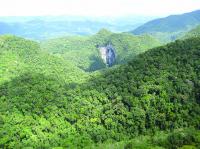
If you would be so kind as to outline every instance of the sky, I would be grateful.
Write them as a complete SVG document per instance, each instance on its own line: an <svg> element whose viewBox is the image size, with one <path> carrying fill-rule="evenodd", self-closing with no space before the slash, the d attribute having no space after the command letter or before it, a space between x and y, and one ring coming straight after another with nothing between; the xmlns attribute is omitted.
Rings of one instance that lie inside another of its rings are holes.
<svg viewBox="0 0 200 149"><path fill-rule="evenodd" d="M157 16L163 16L173 14L180 14L182 13L200 9L200 0L0 0L0 16L32 16L57 15L61 15L84 16L91 16L95 17L100 16L119 16L134 15Z"/></svg>

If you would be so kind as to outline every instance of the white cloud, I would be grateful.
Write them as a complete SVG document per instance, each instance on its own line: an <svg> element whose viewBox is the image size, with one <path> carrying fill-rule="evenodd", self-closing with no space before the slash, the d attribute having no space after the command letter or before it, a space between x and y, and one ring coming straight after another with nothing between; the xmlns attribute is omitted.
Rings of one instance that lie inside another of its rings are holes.
<svg viewBox="0 0 200 149"><path fill-rule="evenodd" d="M146 15L165 15L179 13L188 12L193 10L200 9L200 0L0 0L0 16L18 16L41 15L82 15L89 16L115 16L131 14Z"/></svg>

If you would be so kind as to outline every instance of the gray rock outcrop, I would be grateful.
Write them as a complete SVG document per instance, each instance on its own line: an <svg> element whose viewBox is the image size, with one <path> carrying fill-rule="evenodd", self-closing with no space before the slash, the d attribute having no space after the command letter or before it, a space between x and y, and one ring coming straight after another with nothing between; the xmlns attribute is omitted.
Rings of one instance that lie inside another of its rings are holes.
<svg viewBox="0 0 200 149"><path fill-rule="evenodd" d="M109 67L110 67L114 64L116 59L116 55L114 47L109 43L108 45L99 47L99 49L101 57L106 65Z"/></svg>

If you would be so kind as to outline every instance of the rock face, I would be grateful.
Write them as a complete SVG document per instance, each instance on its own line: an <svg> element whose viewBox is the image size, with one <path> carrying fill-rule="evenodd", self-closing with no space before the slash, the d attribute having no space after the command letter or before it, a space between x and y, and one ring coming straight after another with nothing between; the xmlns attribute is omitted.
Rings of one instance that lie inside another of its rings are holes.
<svg viewBox="0 0 200 149"><path fill-rule="evenodd" d="M99 52L100 50L101 57L106 65L109 67L111 67L114 63L116 59L116 55L114 47L110 44L109 44L105 46L99 47Z"/></svg>

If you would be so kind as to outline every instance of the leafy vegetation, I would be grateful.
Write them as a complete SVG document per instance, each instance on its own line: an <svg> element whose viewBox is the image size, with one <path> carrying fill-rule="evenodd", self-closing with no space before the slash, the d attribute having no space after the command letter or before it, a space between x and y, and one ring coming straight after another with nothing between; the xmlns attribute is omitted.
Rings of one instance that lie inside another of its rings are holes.
<svg viewBox="0 0 200 149"><path fill-rule="evenodd" d="M185 148L199 148L200 142L199 138L200 118L200 66L200 38L192 38L182 41L179 40L161 47L155 48L137 56L126 64L106 70L89 74L76 67L70 60L66 61L65 55L62 55L62 48L52 48L60 51L54 51L50 49L56 56L47 53L40 49L39 45L35 42L12 36L1 36L0 41L0 129L0 148L7 148L93 148L112 147L116 144L118 148L167 148L172 149L180 147ZM137 37L126 34L121 35L108 32L104 30L100 33L90 38L79 38L80 44L84 47L95 39L93 45L107 43L104 33L114 45L130 45L125 42L134 39L140 41L147 41L144 37ZM63 52L72 45L78 45L77 42L70 38L70 43L66 42ZM136 48L140 43L135 42ZM132 46L126 50L133 49ZM115 144L116 141L122 141ZM147 46L152 43L148 42ZM121 44L119 40L123 41Z"/></svg>
<svg viewBox="0 0 200 149"><path fill-rule="evenodd" d="M139 136L130 140L123 141L119 142L116 143L116 142L111 143L111 142L95 145L94 145L89 148L94 148L99 149L103 148L108 149L113 149L111 148L120 149L166 149L164 148L173 149L177 148L182 149L196 149L200 147L199 140L200 133L199 130L196 130L192 128L187 128L189 129L179 129L175 130L172 132L158 132L153 135Z"/></svg>
<svg viewBox="0 0 200 149"><path fill-rule="evenodd" d="M42 52L42 51L39 46L38 43L21 38L13 36L7 35L0 37L0 76L1 76L0 80L0 84L27 72L30 73L32 72L45 74L45 75L49 76L53 76L56 78L62 79L63 83L66 82L77 82L75 78L80 78L81 75L84 81L84 78L85 72L84 72L73 65L72 63L66 62L61 58L56 57L48 54L49 53ZM79 83L81 79L78 79Z"/></svg>
<svg viewBox="0 0 200 149"><path fill-rule="evenodd" d="M72 62L77 66L82 69L86 71L92 71L101 69L106 67L101 58L99 51L98 46L102 46L111 43L114 47L116 51L117 58L116 60L116 64L120 64L125 63L131 59L135 56L145 51L150 48L156 47L156 46L160 45L159 41L148 35L136 36L126 33L113 33L105 29L102 29L96 34L92 36L86 37L71 37L61 38L49 40L46 41L41 43L41 47L46 51L59 57L63 57L66 61L71 62Z"/></svg>
<svg viewBox="0 0 200 149"><path fill-rule="evenodd" d="M184 37L183 38L183 39L195 37L199 37L200 35L200 25L195 28L186 33Z"/></svg>

